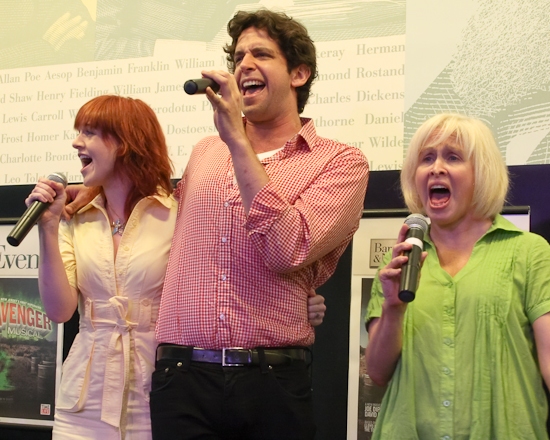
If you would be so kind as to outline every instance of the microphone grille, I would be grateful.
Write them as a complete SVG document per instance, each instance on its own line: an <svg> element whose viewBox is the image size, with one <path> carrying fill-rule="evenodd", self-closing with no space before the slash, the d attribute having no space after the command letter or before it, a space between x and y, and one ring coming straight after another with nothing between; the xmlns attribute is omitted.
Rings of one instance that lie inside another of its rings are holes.
<svg viewBox="0 0 550 440"><path fill-rule="evenodd" d="M192 95L196 93L198 89L198 87L197 83L193 80L187 80L184 84L184 90L187 94Z"/></svg>
<svg viewBox="0 0 550 440"><path fill-rule="evenodd" d="M417 213L413 213L408 216L405 220L405 224L406 224L411 228L416 228L420 229L425 233L423 234L427 233L428 229L428 219L424 215Z"/></svg>
<svg viewBox="0 0 550 440"><path fill-rule="evenodd" d="M52 180L62 184L65 188L67 185L67 179L65 175L63 173L59 172L55 172L47 176L48 180Z"/></svg>

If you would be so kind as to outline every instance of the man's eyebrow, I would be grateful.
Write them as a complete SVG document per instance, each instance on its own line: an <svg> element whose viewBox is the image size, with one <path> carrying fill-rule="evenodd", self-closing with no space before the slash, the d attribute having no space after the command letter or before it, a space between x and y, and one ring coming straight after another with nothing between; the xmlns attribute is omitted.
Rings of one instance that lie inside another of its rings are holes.
<svg viewBox="0 0 550 440"><path fill-rule="evenodd" d="M276 52L275 50L266 46L256 46L251 48L249 51L252 52L267 52L271 54ZM240 50L236 50L234 55L241 55L246 52L242 49L238 49Z"/></svg>

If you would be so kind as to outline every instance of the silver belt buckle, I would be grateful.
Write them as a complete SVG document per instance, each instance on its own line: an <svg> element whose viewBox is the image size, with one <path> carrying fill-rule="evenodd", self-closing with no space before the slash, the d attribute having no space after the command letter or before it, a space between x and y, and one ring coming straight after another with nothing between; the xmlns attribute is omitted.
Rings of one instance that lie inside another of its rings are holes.
<svg viewBox="0 0 550 440"><path fill-rule="evenodd" d="M229 350L241 350L244 348L240 347L233 347L229 348L222 348L222 366L226 366L230 367L235 366L243 366L246 364L240 363L230 363L226 362L226 351ZM248 350L248 362L251 363L252 354L251 356L251 350Z"/></svg>

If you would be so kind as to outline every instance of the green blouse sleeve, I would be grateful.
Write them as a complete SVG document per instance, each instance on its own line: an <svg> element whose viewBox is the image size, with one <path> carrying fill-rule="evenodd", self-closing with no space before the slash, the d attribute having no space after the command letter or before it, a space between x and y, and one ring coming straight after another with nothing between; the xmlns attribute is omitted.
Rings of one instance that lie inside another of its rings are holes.
<svg viewBox="0 0 550 440"><path fill-rule="evenodd" d="M527 254L526 280L525 299L525 309L530 322L533 323L536 319L550 311L550 246L544 238L536 234L530 233L525 250Z"/></svg>

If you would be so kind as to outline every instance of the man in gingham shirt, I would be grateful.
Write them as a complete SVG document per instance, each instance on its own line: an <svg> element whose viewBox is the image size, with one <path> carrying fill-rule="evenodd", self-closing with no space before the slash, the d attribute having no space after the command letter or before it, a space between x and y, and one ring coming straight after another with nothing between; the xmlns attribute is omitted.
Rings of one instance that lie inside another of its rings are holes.
<svg viewBox="0 0 550 440"><path fill-rule="evenodd" d="M358 226L368 179L368 162L358 149L317 136L312 119L300 118L316 73L315 48L304 27L285 15L264 11L237 13L227 27L233 42L225 48L231 73L205 70L202 74L220 85L219 95L207 89L219 135L206 137L196 145L175 193L180 208L167 271L157 329L159 345L151 395L151 415L154 439L313 439L315 431L312 411L308 348L314 341L314 332L307 318L307 297L329 278Z"/></svg>

